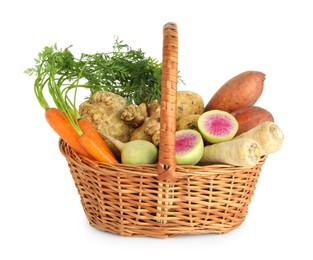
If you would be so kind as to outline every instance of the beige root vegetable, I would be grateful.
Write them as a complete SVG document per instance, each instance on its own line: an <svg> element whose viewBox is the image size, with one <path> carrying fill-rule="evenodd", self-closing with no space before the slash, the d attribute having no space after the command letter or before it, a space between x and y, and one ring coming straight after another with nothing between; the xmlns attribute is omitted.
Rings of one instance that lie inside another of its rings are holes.
<svg viewBox="0 0 313 260"><path fill-rule="evenodd" d="M130 140L146 140L151 142L157 146L158 146L159 142L159 138L160 124L159 126L160 118L160 103L156 100L154 100L146 105L148 118L146 117L142 125L134 129L135 130L131 133Z"/></svg>
<svg viewBox="0 0 313 260"><path fill-rule="evenodd" d="M244 133L235 138L251 138L255 140L260 144L261 150L261 155L265 155L278 151L281 147L284 139L284 135L280 127L275 123L270 121L266 121Z"/></svg>
<svg viewBox="0 0 313 260"><path fill-rule="evenodd" d="M159 102L155 101L148 104L148 112L149 116L145 119L144 123L131 134L130 140L135 140L140 139L145 140L149 140L158 147L160 139L160 106ZM191 115L199 115L203 113L204 109L204 105L202 97L196 93L191 91L177 91L177 121L183 120L181 122L182 124L185 119ZM187 127L182 129L188 129Z"/></svg>
<svg viewBox="0 0 313 260"><path fill-rule="evenodd" d="M147 125L149 122L149 118L147 118L142 125L134 129L130 137L130 141L137 140L145 140L151 142L152 142L152 136L147 134L145 131L146 127L147 129Z"/></svg>
<svg viewBox="0 0 313 260"><path fill-rule="evenodd" d="M198 118L201 116L198 114L192 114L182 118L181 117L178 121L177 119L177 123L176 127L177 131L181 130L190 129L194 130L198 130Z"/></svg>
<svg viewBox="0 0 313 260"><path fill-rule="evenodd" d="M237 139L233 139L229 141L214 144L205 146L202 158L200 162L203 163L220 163L233 165L237 166L248 167L253 167L257 164L261 157L260 146L257 141L250 138L241 138Z"/></svg>
<svg viewBox="0 0 313 260"><path fill-rule="evenodd" d="M159 104L158 100L155 100L147 104L148 113L149 117L160 117L160 102Z"/></svg>
<svg viewBox="0 0 313 260"><path fill-rule="evenodd" d="M160 117L157 118L151 117L147 122L145 130L144 130L147 135L151 136L152 143L157 146L159 146L160 140Z"/></svg>
<svg viewBox="0 0 313 260"><path fill-rule="evenodd" d="M134 130L131 135L130 140L146 140L151 142L155 145L157 146L159 145L160 125L160 117L148 117L150 118L146 118L145 122L139 127Z"/></svg>
<svg viewBox="0 0 313 260"><path fill-rule="evenodd" d="M177 115L176 119L179 120L186 117L190 115L201 115L204 110L204 102L201 96L195 92L189 91L177 91ZM142 123L144 118L145 117L160 117L160 103L156 100L148 104L141 104L138 106L134 105L130 105L125 108L122 117L123 120L130 122L136 118L139 117Z"/></svg>
<svg viewBox="0 0 313 260"><path fill-rule="evenodd" d="M112 136L120 141L124 142L128 142L133 128L128 124L120 118L123 110L127 104L127 100L118 95L111 92L103 91L98 91L93 94L89 99L80 104L79 108L79 112L82 118L87 118L94 125L97 130L101 135L106 134ZM108 145L116 155L116 151L115 147L111 143L106 140Z"/></svg>
<svg viewBox="0 0 313 260"><path fill-rule="evenodd" d="M201 96L198 94L194 92L190 91L177 91L177 120L181 120L180 119L190 115L194 115L198 114L199 115L203 113L204 111L204 102Z"/></svg>
<svg viewBox="0 0 313 260"><path fill-rule="evenodd" d="M147 104L145 103L141 103L139 106L132 104L129 105L124 108L121 114L121 119L132 126L132 127L136 128L144 123L145 120L148 116Z"/></svg>

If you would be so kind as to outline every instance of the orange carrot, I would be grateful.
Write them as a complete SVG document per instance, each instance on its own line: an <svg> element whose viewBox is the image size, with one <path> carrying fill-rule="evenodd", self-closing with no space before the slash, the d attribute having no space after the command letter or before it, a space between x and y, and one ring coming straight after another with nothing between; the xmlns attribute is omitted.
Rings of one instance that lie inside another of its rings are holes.
<svg viewBox="0 0 313 260"><path fill-rule="evenodd" d="M107 147L103 145L104 140L103 142L99 142L99 140L88 134L85 133L80 136L80 143L85 149L95 160L100 161L106 163L111 163L116 164L119 162L107 151Z"/></svg>
<svg viewBox="0 0 313 260"><path fill-rule="evenodd" d="M84 118L80 118L78 122L81 129L83 133L88 135L95 140L96 143L100 146L100 145L103 147L102 150L107 152L108 153L107 157L110 158L112 158L107 162L112 163L118 163L118 162L115 156L111 150L107 145L99 133L95 128L91 122L88 119Z"/></svg>
<svg viewBox="0 0 313 260"><path fill-rule="evenodd" d="M82 155L91 159L91 157L80 143L79 141L80 137L78 133L70 122L65 114L61 111L55 108L47 108L45 114L46 120L47 120L49 124L58 135L76 152Z"/></svg>

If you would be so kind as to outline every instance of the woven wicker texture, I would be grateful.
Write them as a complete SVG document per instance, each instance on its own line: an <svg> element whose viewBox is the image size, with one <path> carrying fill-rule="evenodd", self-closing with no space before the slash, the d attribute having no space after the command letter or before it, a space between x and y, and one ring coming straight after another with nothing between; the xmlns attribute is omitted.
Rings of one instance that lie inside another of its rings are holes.
<svg viewBox="0 0 313 260"><path fill-rule="evenodd" d="M60 139L59 146L60 150L66 159L71 173L81 199L82 205L89 223L98 229L125 236L147 236L164 238L187 234L218 233L226 233L241 225L247 214L248 207L255 190L261 168L265 161L264 156L254 168L237 167L229 165L210 165L200 166L176 165L175 158L175 138L173 142L173 132L175 135L176 123L175 119L176 109L177 60L178 46L177 28L175 24L169 23L164 26L163 59L162 75L161 120L161 141L162 147L157 164L149 165L132 165L118 164L114 165L99 163L77 155L64 141Z"/></svg>
<svg viewBox="0 0 313 260"><path fill-rule="evenodd" d="M160 139L159 150L158 167L159 179L162 180L166 179L172 182L176 181L175 171L176 163L175 156L176 122L176 110L177 104L176 100L177 92L178 68L178 36L176 23L168 23L164 25L163 32L163 46L162 69L161 103L160 120Z"/></svg>

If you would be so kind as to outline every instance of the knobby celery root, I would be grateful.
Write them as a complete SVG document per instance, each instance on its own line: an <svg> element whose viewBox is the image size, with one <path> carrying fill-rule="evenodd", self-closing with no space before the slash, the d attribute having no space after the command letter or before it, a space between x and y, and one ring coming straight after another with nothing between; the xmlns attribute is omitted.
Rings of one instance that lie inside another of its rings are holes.
<svg viewBox="0 0 313 260"><path fill-rule="evenodd" d="M270 121L266 121L253 128L246 132L236 137L235 139L246 138L251 138L258 142L260 144L261 150L261 155L267 155L274 152L278 151L281 147L284 139L284 135L280 127L275 123Z"/></svg>
<svg viewBox="0 0 313 260"><path fill-rule="evenodd" d="M127 104L127 100L120 96L111 92L105 91L98 91L93 94L89 99L80 104L79 108L79 112L82 118L88 119L94 126L101 135L106 134L112 136L120 141L124 142L128 142L130 138L131 133L133 129L130 124L127 123L121 119L121 114L123 110ZM105 139L105 141L112 151L113 151L117 156L118 152L115 147L112 143Z"/></svg>
<svg viewBox="0 0 313 260"><path fill-rule="evenodd" d="M250 138L241 138L237 139L232 139L232 140L205 146L202 158L200 161L202 163L215 163L230 164L236 166L249 167L253 167L257 164L260 159L261 155L260 146L257 141Z"/></svg>

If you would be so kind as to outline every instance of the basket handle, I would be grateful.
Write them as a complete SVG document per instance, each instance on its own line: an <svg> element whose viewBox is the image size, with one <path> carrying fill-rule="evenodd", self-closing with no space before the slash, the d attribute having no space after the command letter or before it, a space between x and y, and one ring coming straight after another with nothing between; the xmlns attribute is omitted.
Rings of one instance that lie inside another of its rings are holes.
<svg viewBox="0 0 313 260"><path fill-rule="evenodd" d="M157 167L159 180L166 180L170 182L175 182L176 180L175 172L176 168L176 161L175 156L176 152L175 148L176 138L176 119L177 97L178 67L178 38L177 25L174 23L166 23L163 28L163 50L162 71L161 94L160 133L160 137L159 150L158 163Z"/></svg>

